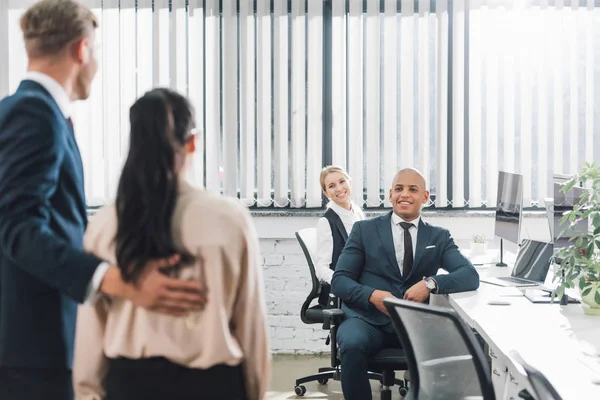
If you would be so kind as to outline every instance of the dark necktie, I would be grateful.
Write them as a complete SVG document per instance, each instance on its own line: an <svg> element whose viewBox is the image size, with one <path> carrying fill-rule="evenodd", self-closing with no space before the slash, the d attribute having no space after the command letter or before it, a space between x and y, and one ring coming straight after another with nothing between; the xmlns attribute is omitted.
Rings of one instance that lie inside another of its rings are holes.
<svg viewBox="0 0 600 400"><path fill-rule="evenodd" d="M412 238L409 229L415 225L407 222L401 222L400 224L404 231L404 247L403 270L403 276L405 279L409 275L413 265L414 259L413 253Z"/></svg>

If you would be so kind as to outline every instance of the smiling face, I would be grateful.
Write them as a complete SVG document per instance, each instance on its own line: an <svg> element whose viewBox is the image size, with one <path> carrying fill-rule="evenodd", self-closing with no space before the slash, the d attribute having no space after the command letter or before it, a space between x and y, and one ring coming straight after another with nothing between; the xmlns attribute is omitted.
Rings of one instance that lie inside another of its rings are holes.
<svg viewBox="0 0 600 400"><path fill-rule="evenodd" d="M425 179L418 171L410 169L406 169L397 173L389 193L389 197L393 208L394 213L406 221L411 221L417 218L420 214L422 206L429 200L429 193L426 189Z"/></svg>
<svg viewBox="0 0 600 400"><path fill-rule="evenodd" d="M325 186L324 195L332 201L342 207L348 209L350 208L351 190L349 179L345 175L340 172L332 172L325 175L324 186Z"/></svg>

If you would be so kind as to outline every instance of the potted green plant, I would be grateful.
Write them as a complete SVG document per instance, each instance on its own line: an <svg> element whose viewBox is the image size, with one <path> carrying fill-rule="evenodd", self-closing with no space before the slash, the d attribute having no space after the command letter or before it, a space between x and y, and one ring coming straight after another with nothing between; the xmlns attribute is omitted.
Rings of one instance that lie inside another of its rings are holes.
<svg viewBox="0 0 600 400"><path fill-rule="evenodd" d="M487 253L487 239L485 235L481 234L474 234L472 238L471 247L471 251L470 255L472 256L483 255Z"/></svg>
<svg viewBox="0 0 600 400"><path fill-rule="evenodd" d="M560 250L556 255L561 260L553 280L558 283L554 293L555 297L562 298L566 289L578 287L584 304L584 310L585 314L600 315L600 166L587 162L583 168L560 188L563 193L569 192L575 185L582 184L584 189L582 194L572 210L568 212L561 218L560 222L562 233L578 221L587 218L591 223L591 229L586 232L580 232L573 235L570 240L570 245Z"/></svg>

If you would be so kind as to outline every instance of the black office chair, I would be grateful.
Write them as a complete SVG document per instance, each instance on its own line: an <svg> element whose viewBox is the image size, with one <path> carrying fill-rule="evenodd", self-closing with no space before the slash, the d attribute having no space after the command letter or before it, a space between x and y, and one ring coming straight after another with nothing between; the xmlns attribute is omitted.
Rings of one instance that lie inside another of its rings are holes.
<svg viewBox="0 0 600 400"><path fill-rule="evenodd" d="M405 351L410 373L410 398L422 400L460 400L467 399L495 400L495 396L489 368L485 355L475 336L454 310L415 302L389 298L384 301Z"/></svg>
<svg viewBox="0 0 600 400"><path fill-rule="evenodd" d="M295 233L297 239L306 258L310 272L312 283L311 292L307 297L301 308L300 316L303 323L308 324L324 323L323 309L319 304L312 306L310 304L316 299L318 299L321 292L321 285L317 277L312 255L316 253L317 240L316 237L316 228L306 228ZM336 369L331 367L318 368L318 373L297 379L295 387L295 393L300 396L306 394L306 388L301 384L316 381L322 384L326 384L329 379L333 379L336 373Z"/></svg>
<svg viewBox="0 0 600 400"><path fill-rule="evenodd" d="M337 308L333 307L324 311L320 304L311 307L312 302L318 298L321 290L321 284L316 275L312 255L316 253L316 228L308 228L296 232L296 236L305 255L312 279L312 288L301 309L301 318L303 322L309 324L322 323L324 328L331 331L326 341L331 347L331 367L319 368L319 373L296 379L295 394L302 397L306 392L306 388L303 383L317 381L321 384L326 384L329 379L340 380L340 363L336 339L337 328L343 319L343 312L337 299L330 299L330 305L337 303ZM405 380L395 379L395 371L408 369L403 349L383 349L368 360L369 379L381 381L383 387L381 393L381 400L391 400L391 388L395 384L399 386L400 396L406 396L408 384Z"/></svg>
<svg viewBox="0 0 600 400"><path fill-rule="evenodd" d="M512 350L509 355L516 367L520 369L523 374L527 376L527 378L535 395L531 395L527 389L522 390L519 394L520 398L528 400L563 400L556 390L548 380L541 372L525 362L518 352Z"/></svg>

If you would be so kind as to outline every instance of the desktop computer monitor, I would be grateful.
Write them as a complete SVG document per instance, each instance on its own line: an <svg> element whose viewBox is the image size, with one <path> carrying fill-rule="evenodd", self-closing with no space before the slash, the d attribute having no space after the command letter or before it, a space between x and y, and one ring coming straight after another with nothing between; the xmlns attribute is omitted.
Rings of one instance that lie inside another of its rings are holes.
<svg viewBox="0 0 600 400"><path fill-rule="evenodd" d="M584 189L575 185L572 189L565 193L561 191L562 184L558 182L554 182L554 202L552 212L548 214L552 216L552 235L555 251L561 248L570 246L569 239L572 237L579 234L588 232L589 226L588 218L577 221L572 225L567 221L561 225L560 221L566 213L572 210L574 205L578 203Z"/></svg>
<svg viewBox="0 0 600 400"><path fill-rule="evenodd" d="M518 245L520 238L520 228L522 220L523 196L523 179L522 175L503 171L499 171L495 219L495 236L501 238L500 247L500 261L495 265L500 266L507 266L503 261L503 240L507 240Z"/></svg>
<svg viewBox="0 0 600 400"><path fill-rule="evenodd" d="M497 198L495 218L495 235L500 238L519 245L520 233L520 227L522 219L523 187L523 175L501 171L499 173Z"/></svg>

